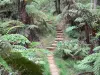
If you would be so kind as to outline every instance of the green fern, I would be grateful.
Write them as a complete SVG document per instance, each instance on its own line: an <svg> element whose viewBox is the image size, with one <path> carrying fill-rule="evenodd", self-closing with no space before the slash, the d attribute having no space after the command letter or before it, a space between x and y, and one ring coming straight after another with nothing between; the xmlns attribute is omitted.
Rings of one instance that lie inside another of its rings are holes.
<svg viewBox="0 0 100 75"><path fill-rule="evenodd" d="M66 31L67 32L73 31L71 30L78 28L75 26L71 26L67 28Z"/></svg>
<svg viewBox="0 0 100 75"><path fill-rule="evenodd" d="M9 45L11 44L6 41L0 39L0 55L2 55L6 56L6 54L7 54L11 51L12 47L13 46Z"/></svg>
<svg viewBox="0 0 100 75"><path fill-rule="evenodd" d="M7 20L9 21L2 22L0 23L0 27L1 31L0 31L2 34L6 34L16 31L17 32L20 28L24 28L25 26L23 23L17 20Z"/></svg>
<svg viewBox="0 0 100 75"><path fill-rule="evenodd" d="M96 53L92 54L86 57L81 61L77 64L79 65L75 65L75 68L81 71L82 72L94 72L95 75L100 75L100 53Z"/></svg>
<svg viewBox="0 0 100 75"><path fill-rule="evenodd" d="M0 0L0 6L6 5L7 4L11 4L13 2L10 0Z"/></svg>
<svg viewBox="0 0 100 75"><path fill-rule="evenodd" d="M100 52L100 46L98 46L93 49L95 53L96 51L96 53Z"/></svg>
<svg viewBox="0 0 100 75"><path fill-rule="evenodd" d="M83 57L88 55L88 52L90 49L87 44L77 42L79 41L77 40L70 40L72 41L59 42L57 48L55 52L55 55L60 57L64 56L64 54L68 55L72 57L78 56L82 56Z"/></svg>
<svg viewBox="0 0 100 75"><path fill-rule="evenodd" d="M26 43L29 44L30 42L27 38L20 34L9 34L1 36L1 40L2 39L6 41L10 41L8 42L14 45L15 44L16 45L20 44L21 45L25 45Z"/></svg>
<svg viewBox="0 0 100 75"><path fill-rule="evenodd" d="M6 59L7 63L11 65L13 69L18 70L21 74L22 75L42 75L42 71L43 72L40 66L41 65L38 65L28 59L24 57L18 52L13 52L15 53L11 53L11 55L7 58Z"/></svg>

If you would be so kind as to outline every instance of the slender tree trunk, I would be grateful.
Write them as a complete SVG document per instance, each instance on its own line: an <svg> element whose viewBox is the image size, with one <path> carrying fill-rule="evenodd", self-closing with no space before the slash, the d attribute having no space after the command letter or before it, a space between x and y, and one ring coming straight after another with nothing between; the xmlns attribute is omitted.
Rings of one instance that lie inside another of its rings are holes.
<svg viewBox="0 0 100 75"><path fill-rule="evenodd" d="M60 14L61 13L60 4L60 0L55 0L55 5L57 14Z"/></svg>
<svg viewBox="0 0 100 75"><path fill-rule="evenodd" d="M96 9L97 5L97 0L94 0L94 9Z"/></svg>
<svg viewBox="0 0 100 75"><path fill-rule="evenodd" d="M100 0L97 0L97 5L99 5L100 7Z"/></svg>
<svg viewBox="0 0 100 75"><path fill-rule="evenodd" d="M91 6L90 8L92 11L93 7L93 0L91 0Z"/></svg>
<svg viewBox="0 0 100 75"><path fill-rule="evenodd" d="M92 30L89 27L87 24L85 25L86 42L87 44L90 44L90 51L89 51L89 54L91 54L95 51L93 51L94 45L90 42L90 31ZM94 32L92 32L92 35L95 35L95 33ZM93 31L93 30L92 31Z"/></svg>
<svg viewBox="0 0 100 75"><path fill-rule="evenodd" d="M87 44L90 44L90 39L89 32L89 28L87 24L86 23L85 28L86 40Z"/></svg>
<svg viewBox="0 0 100 75"><path fill-rule="evenodd" d="M100 45L100 37L99 35L98 41L99 47Z"/></svg>
<svg viewBox="0 0 100 75"><path fill-rule="evenodd" d="M30 24L31 23L31 19L28 15L25 9L26 8L26 4L27 4L26 0L24 0L20 2L20 7L19 12L20 10L20 15L21 21L25 24Z"/></svg>

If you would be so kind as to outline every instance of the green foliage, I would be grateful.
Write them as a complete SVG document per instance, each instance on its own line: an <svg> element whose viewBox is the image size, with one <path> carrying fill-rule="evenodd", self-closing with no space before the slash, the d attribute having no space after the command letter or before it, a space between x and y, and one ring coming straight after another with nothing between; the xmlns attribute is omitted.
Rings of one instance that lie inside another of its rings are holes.
<svg viewBox="0 0 100 75"><path fill-rule="evenodd" d="M32 42L31 45L31 47L35 47L41 44L38 42Z"/></svg>
<svg viewBox="0 0 100 75"><path fill-rule="evenodd" d="M66 32L68 32L73 31L71 30L78 28L75 26L70 26L72 27L68 27L66 30Z"/></svg>
<svg viewBox="0 0 100 75"><path fill-rule="evenodd" d="M12 70L11 69L3 58L0 56L0 67L2 65L5 69L11 72Z"/></svg>
<svg viewBox="0 0 100 75"><path fill-rule="evenodd" d="M48 68L48 64L46 60L46 56L49 52L49 51L42 49L35 49L37 48L32 49L28 49L22 46L18 45L13 45L13 49L10 53L10 51L7 53L7 48L4 52L6 53L10 55L9 56L7 55L8 56L3 56L5 60L4 61L2 57L0 57L0 64L2 64L5 68L6 70L10 70L10 74L11 72L13 75L12 68L14 71L19 70L17 71L23 75L29 75L27 74L32 75L34 74L35 75L39 74L37 75L43 75L41 74L48 75L46 74L50 75L49 69L46 68ZM6 44L5 46L7 46L7 43L0 43L3 44L1 45ZM11 67L11 69L8 65L8 63ZM48 71L46 72L43 71ZM2 54L4 54L3 52ZM14 74L15 75L15 71Z"/></svg>
<svg viewBox="0 0 100 75"><path fill-rule="evenodd" d="M95 47L94 50L93 48L94 52L99 53L100 51L100 46Z"/></svg>
<svg viewBox="0 0 100 75"><path fill-rule="evenodd" d="M10 60L9 59L7 60L9 64L13 65L16 64L15 70L16 69L21 71L22 69L22 72L25 68L25 71L21 74L24 75L24 73L29 73L31 75L35 74L34 75L36 74L34 73L38 73L36 75L38 74L40 75L42 74L39 74L40 72L40 68L42 70L41 73L42 71L43 75L50 75L50 74L47 61L46 55L51 52L48 51L43 49L39 49L35 48L33 49L19 50L12 50L12 52L10 58L9 56ZM25 59L27 59L27 61L29 61L33 63L33 65L33 67L32 65L32 64L28 65L30 64L27 64ZM38 65L39 65L41 66L37 68L39 69L34 68L34 63ZM20 68L21 66L21 70ZM21 60L23 61L20 61Z"/></svg>
<svg viewBox="0 0 100 75"><path fill-rule="evenodd" d="M4 41L0 39L0 55L4 55L9 53L12 47L11 46L7 41Z"/></svg>
<svg viewBox="0 0 100 75"><path fill-rule="evenodd" d="M76 68L82 72L94 72L95 75L100 75L100 53L95 53L93 54L92 54L86 57L81 61L77 64L79 65L75 65Z"/></svg>
<svg viewBox="0 0 100 75"><path fill-rule="evenodd" d="M70 26L66 28L66 31L65 31L68 36L72 38L78 38L80 34L79 33L76 29L79 27L76 26Z"/></svg>
<svg viewBox="0 0 100 75"><path fill-rule="evenodd" d="M7 4L11 4L13 2L10 0L0 0L0 6L6 5Z"/></svg>
<svg viewBox="0 0 100 75"><path fill-rule="evenodd" d="M6 59L7 63L11 65L14 69L19 70L19 71L21 74L22 75L42 75L42 71L40 66L34 63L28 59L24 57L22 57L20 53L15 52L13 53ZM10 57L10 61L9 59Z"/></svg>
<svg viewBox="0 0 100 75"><path fill-rule="evenodd" d="M79 17L75 19L75 22L80 22L80 23L84 21L83 18Z"/></svg>
<svg viewBox="0 0 100 75"><path fill-rule="evenodd" d="M89 3L85 4L81 3L78 3L76 4L79 9L90 9L91 5L93 6L93 3Z"/></svg>
<svg viewBox="0 0 100 75"><path fill-rule="evenodd" d="M2 39L9 42L14 45L14 44L17 45L17 44L21 45L25 45L26 43L29 44L30 42L27 38L20 34L9 34L1 36Z"/></svg>
<svg viewBox="0 0 100 75"><path fill-rule="evenodd" d="M7 63L4 59L10 55L10 50L11 52L12 46L10 45L11 44L6 41L4 41L0 39L0 74L10 74L8 75L12 74L13 75L13 73L12 69ZM15 75L15 74L14 73L14 75Z"/></svg>
<svg viewBox="0 0 100 75"><path fill-rule="evenodd" d="M21 50L14 50L11 52L18 52L22 54L22 56L38 64L43 64L41 63L42 61L45 65L45 62L43 60L45 59L46 55L50 53L49 51L43 49L33 48L35 49L31 49Z"/></svg>
<svg viewBox="0 0 100 75"><path fill-rule="evenodd" d="M26 50L28 49L23 46L19 45L12 45L13 50L23 50L21 51Z"/></svg>
<svg viewBox="0 0 100 75"><path fill-rule="evenodd" d="M99 37L100 36L100 32L99 31L96 35L96 37Z"/></svg>
<svg viewBox="0 0 100 75"><path fill-rule="evenodd" d="M35 5L33 1L32 3L31 3L26 6L26 10L29 15L33 16L38 19L39 18L43 19L47 19L47 16L44 14L46 13L44 13L40 10L38 8L36 4Z"/></svg>
<svg viewBox="0 0 100 75"><path fill-rule="evenodd" d="M47 14L45 13L40 9L42 5L41 4L49 1L45 0L40 0L42 1L38 0L40 1L32 2L29 4L27 4L26 9L26 10L30 17L31 15L32 19L33 17L34 25L38 27L37 29L36 27L36 30L39 30L34 32L38 32L34 34L38 34L44 36L42 35L47 34L53 31L54 29L53 25L52 25L48 23L50 21L51 22L53 21L49 20L48 16L52 17L50 15L52 14ZM31 28L31 27L29 24L30 28ZM37 3L36 4L36 2L37 2ZM40 7L39 8L39 6L40 6ZM29 30L30 30L30 29L29 28ZM34 30L35 30L35 29L34 29Z"/></svg>
<svg viewBox="0 0 100 75"><path fill-rule="evenodd" d="M75 60L71 59L64 60L59 58L54 57L56 58L55 59L58 69L59 67L60 75L78 75L77 71L74 69L74 64L77 62Z"/></svg>
<svg viewBox="0 0 100 75"><path fill-rule="evenodd" d="M87 44L82 43L80 42L79 44L78 40L70 40L72 41L59 42L57 46L57 51L56 49L55 55L59 57L63 57L65 55L71 56L73 59L75 56L79 56L83 57L89 54L88 53L88 52L90 49Z"/></svg>
<svg viewBox="0 0 100 75"><path fill-rule="evenodd" d="M7 20L9 21L5 20L7 21L1 21L0 24L0 32L1 34L5 34L13 32L17 31L16 32L16 33L20 31L20 29L22 29L25 25L21 22L17 20Z"/></svg>
<svg viewBox="0 0 100 75"><path fill-rule="evenodd" d="M66 33L69 37L77 39L79 36L80 35L78 31L74 30L71 30L73 31L67 32Z"/></svg>
<svg viewBox="0 0 100 75"><path fill-rule="evenodd" d="M45 61L45 64L42 65L43 69L43 75L51 75L50 71L49 64L47 60L48 59L43 60Z"/></svg>

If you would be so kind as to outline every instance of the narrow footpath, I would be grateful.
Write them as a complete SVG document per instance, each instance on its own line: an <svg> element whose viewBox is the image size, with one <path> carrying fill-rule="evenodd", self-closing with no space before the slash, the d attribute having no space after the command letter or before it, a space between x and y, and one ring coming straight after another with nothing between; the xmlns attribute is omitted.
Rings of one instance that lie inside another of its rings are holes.
<svg viewBox="0 0 100 75"><path fill-rule="evenodd" d="M63 41L64 39L64 37L63 28L60 28L58 25L56 28L56 33L57 31L55 41L52 43L50 47L47 47L48 50L52 52L56 49L57 45L57 44L59 41ZM51 75L60 75L59 69L58 68L55 62L53 54L49 55L48 56L49 67L50 69Z"/></svg>

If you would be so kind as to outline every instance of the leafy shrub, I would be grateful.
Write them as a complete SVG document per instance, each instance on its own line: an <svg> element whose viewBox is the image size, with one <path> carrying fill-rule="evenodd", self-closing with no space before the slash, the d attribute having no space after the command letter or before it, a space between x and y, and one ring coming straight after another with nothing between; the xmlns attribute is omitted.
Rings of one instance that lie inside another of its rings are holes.
<svg viewBox="0 0 100 75"><path fill-rule="evenodd" d="M23 28L25 25L21 22L17 20L8 20L7 22L7 20L3 22L1 20L0 23L0 33L2 34L13 33L17 32L16 33L20 32L20 28Z"/></svg>
<svg viewBox="0 0 100 75"><path fill-rule="evenodd" d="M15 53L11 53L11 55L7 58L6 59L7 63L11 65L14 70L18 70L19 73L21 73L21 75L42 75L42 71L43 72L40 66L41 65L36 64L28 59L24 57L18 52L13 52ZM10 61L9 59L10 57Z"/></svg>
<svg viewBox="0 0 100 75"><path fill-rule="evenodd" d="M9 43L6 41L4 41L0 39L0 55L4 55L10 52L11 48L12 48L10 44L11 43Z"/></svg>
<svg viewBox="0 0 100 75"><path fill-rule="evenodd" d="M0 74L4 74L7 73L8 75L8 73L12 72L12 70L8 65L4 59L0 56Z"/></svg>
<svg viewBox="0 0 100 75"><path fill-rule="evenodd" d="M2 39L9 42L14 45L25 45L26 43L29 44L30 42L27 38L22 35L18 34L9 34L1 36L1 40Z"/></svg>
<svg viewBox="0 0 100 75"><path fill-rule="evenodd" d="M38 42L32 42L31 45L31 47L35 47L41 44Z"/></svg>
<svg viewBox="0 0 100 75"><path fill-rule="evenodd" d="M70 40L72 41L59 42L57 46L57 48L55 52L55 55L61 57L66 56L64 55L72 56L70 57L75 58L75 56L78 56L83 57L89 54L88 53L88 52L90 49L87 44L77 42L79 41L77 40Z"/></svg>
<svg viewBox="0 0 100 75"><path fill-rule="evenodd" d="M78 63L76 64L78 65L74 65L76 66L74 67L80 71L82 72L80 73L90 72L94 72L95 75L100 75L100 53L96 53L92 54L86 57L81 61Z"/></svg>
<svg viewBox="0 0 100 75"><path fill-rule="evenodd" d="M12 45L14 51L15 50L23 50L21 51L26 50L28 49L23 46L19 45Z"/></svg>
<svg viewBox="0 0 100 75"><path fill-rule="evenodd" d="M43 60L45 59L46 55L50 53L49 51L42 49L32 48L34 49L30 49L20 50L14 50L11 52L17 52L21 53L22 56L38 64L45 64L45 62Z"/></svg>
<svg viewBox="0 0 100 75"><path fill-rule="evenodd" d="M10 0L0 0L0 6L6 5L7 4L11 4L13 2Z"/></svg>
<svg viewBox="0 0 100 75"><path fill-rule="evenodd" d="M25 75L25 73L28 74L29 72L30 75L34 75L32 74L37 75L42 75L42 72L43 74L48 73L48 75L49 75L49 72L48 70L46 66L45 66L47 63L48 62L44 60L46 60L46 55L50 52L48 51L43 49L39 49L35 48L33 49L19 50L12 50L11 54L9 58L11 59L9 60L10 59L5 60L10 64L11 64L13 68L13 65L17 65L14 67L16 71L16 69L19 71L26 69L24 70L26 71L22 72L22 75ZM34 69L35 65L37 65L36 69L35 67ZM45 70L48 71L48 72L44 72ZM21 66L21 70L20 68Z"/></svg>
<svg viewBox="0 0 100 75"><path fill-rule="evenodd" d="M95 51L93 52L100 53L100 46L95 47L93 50Z"/></svg>
<svg viewBox="0 0 100 75"><path fill-rule="evenodd" d="M17 75L15 74L14 74L11 68L4 59L10 55L10 52L12 48L11 44L6 41L4 41L0 39L0 74L3 75L14 75L12 74Z"/></svg>
<svg viewBox="0 0 100 75"><path fill-rule="evenodd" d="M72 38L78 38L80 34L79 33L77 30L74 30L78 27L74 26L71 26L67 28L66 31L67 35L71 37Z"/></svg>

